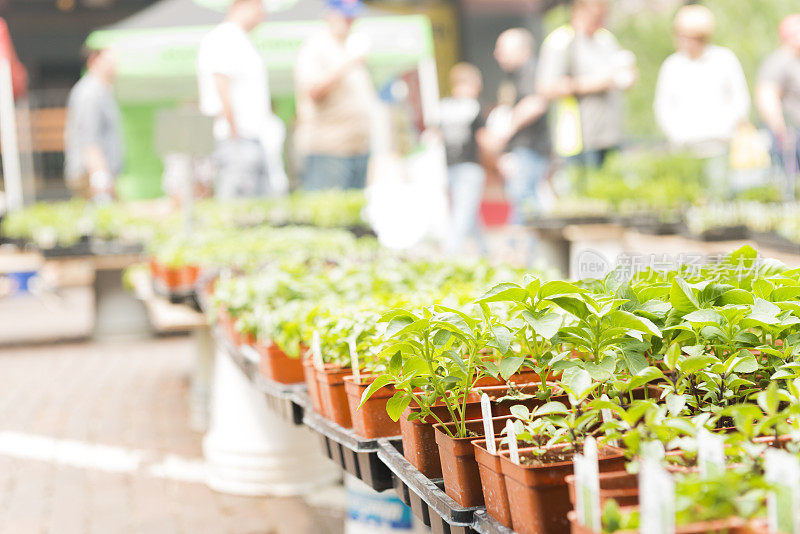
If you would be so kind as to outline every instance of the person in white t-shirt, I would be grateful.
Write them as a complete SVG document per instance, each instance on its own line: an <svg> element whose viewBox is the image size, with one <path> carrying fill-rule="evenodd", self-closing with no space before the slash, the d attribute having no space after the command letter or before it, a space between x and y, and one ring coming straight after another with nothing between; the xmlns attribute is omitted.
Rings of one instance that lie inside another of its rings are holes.
<svg viewBox="0 0 800 534"><path fill-rule="evenodd" d="M268 79L264 61L248 34L266 18L262 0L233 0L224 22L204 36L198 52L197 67L201 113L214 117L214 135L217 144L214 155L219 169L215 193L218 198L252 197L266 194L268 188L266 156L260 138L270 115Z"/></svg>
<svg viewBox="0 0 800 534"><path fill-rule="evenodd" d="M719 186L727 173L727 156L730 144L738 127L749 118L750 98L746 80L741 65L732 50L709 43L715 26L714 16L705 6L689 5L680 9L675 17L674 30L677 51L666 59L660 69L656 90L654 108L657 121L672 146L689 150L699 157L707 160L708 177Z"/></svg>

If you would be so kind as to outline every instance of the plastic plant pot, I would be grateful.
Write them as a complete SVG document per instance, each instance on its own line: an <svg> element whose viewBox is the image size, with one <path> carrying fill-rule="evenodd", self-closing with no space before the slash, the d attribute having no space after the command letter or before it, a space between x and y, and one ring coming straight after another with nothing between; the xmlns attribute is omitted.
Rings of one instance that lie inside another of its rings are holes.
<svg viewBox="0 0 800 534"><path fill-rule="evenodd" d="M490 454L486 448L486 439L481 440L475 440L471 442L474 449L475 460L478 465L483 495L486 509L490 516L507 528L511 528L511 517L505 480L503 476L499 454ZM495 438L496 450L500 451L501 438Z"/></svg>
<svg viewBox="0 0 800 534"><path fill-rule="evenodd" d="M352 423L351 416L344 385L344 377L352 374L352 370L348 367L342 367L332 364L325 364L322 370L316 369L316 376L322 409L322 414L328 419L344 428L352 428Z"/></svg>
<svg viewBox="0 0 800 534"><path fill-rule="evenodd" d="M638 475L622 471L599 473L601 508L607 500L615 500L619 506L637 506L639 502ZM569 495L571 504L575 507L575 486L574 475L570 475L565 478L569 489Z"/></svg>
<svg viewBox="0 0 800 534"><path fill-rule="evenodd" d="M314 411L324 416L320 395L319 386L316 377L316 370L312 358L304 358L302 361L304 379L309 397Z"/></svg>
<svg viewBox="0 0 800 534"><path fill-rule="evenodd" d="M361 376L361 383L356 384L353 376L344 376L344 385L351 416L352 425L355 433L364 438L371 439L396 436L400 434L400 423L391 419L386 410L387 401L394 395L395 390L391 385L385 386L374 393L359 409L359 405L364 392L376 377L368 374Z"/></svg>
<svg viewBox="0 0 800 534"><path fill-rule="evenodd" d="M466 428L470 436L462 438L453 438L444 431L445 425L452 433L456 427L456 423L440 424L434 425L435 437L441 461L442 473L446 494L463 507L472 507L484 505L484 496L481 485L481 478L472 443L477 437L484 436L483 420L466 421ZM496 435L500 433L511 416L493 418L493 424Z"/></svg>
<svg viewBox="0 0 800 534"><path fill-rule="evenodd" d="M304 376L302 361L298 358L290 358L279 346L272 342L264 342L258 341L255 346L256 350L260 354L259 369L264 377L275 382L286 384L293 384L303 382Z"/></svg>
<svg viewBox="0 0 800 534"><path fill-rule="evenodd" d="M408 417L412 412L418 412L419 408L415 406L409 406L400 417L400 427L403 445L403 453L405 458L424 475L431 479L442 478L442 470L438 447L436 443L434 425L439 422L431 417L427 420L417 419L409 422ZM476 392L472 392L467 402L466 419L477 419L481 417L480 398ZM442 422L450 422L450 415L444 403L432 406L431 410Z"/></svg>
<svg viewBox="0 0 800 534"><path fill-rule="evenodd" d="M525 458L533 452L533 448L524 448L519 451L520 459L524 461L518 465L510 460L508 450L500 453L501 467L506 483L513 530L520 534L560 534L570 529L567 515L571 508L566 477L573 473L573 460L528 465L524 463ZM622 451L609 447L602 447L599 451L599 471L619 470L625 461ZM563 452L565 445L544 447L553 453Z"/></svg>

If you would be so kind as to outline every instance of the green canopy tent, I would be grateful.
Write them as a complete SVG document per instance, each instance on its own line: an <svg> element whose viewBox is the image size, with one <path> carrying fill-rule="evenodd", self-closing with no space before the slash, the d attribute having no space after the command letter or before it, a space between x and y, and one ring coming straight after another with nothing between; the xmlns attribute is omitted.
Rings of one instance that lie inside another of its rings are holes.
<svg viewBox="0 0 800 534"><path fill-rule="evenodd" d="M160 110L195 103L197 99L195 64L197 51L201 39L224 15L226 0L163 0L112 26L95 31L88 37L87 46L94 48L113 46L119 60L116 90L123 113L128 154L125 174L120 180L120 195L126 198L146 198L160 195L161 162L153 146L156 113ZM299 49L304 40L320 28L324 0L279 0L271 2L273 9L268 21L255 30L252 36L263 57L270 76L270 87L277 114L289 122L293 114L293 66ZM368 65L378 88L403 73L425 66L429 71L433 66L433 39L429 20L421 15L393 16L381 11L366 8L364 15L357 23L356 29L370 38L372 44ZM429 99L438 97L434 74L433 87L428 88ZM430 74L421 72L421 79L430 80Z"/></svg>

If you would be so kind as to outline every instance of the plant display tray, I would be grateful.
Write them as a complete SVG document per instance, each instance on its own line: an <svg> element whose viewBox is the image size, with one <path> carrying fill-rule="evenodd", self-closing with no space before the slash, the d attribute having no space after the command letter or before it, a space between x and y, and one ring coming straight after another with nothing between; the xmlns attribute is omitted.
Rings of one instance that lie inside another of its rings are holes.
<svg viewBox="0 0 800 534"><path fill-rule="evenodd" d="M329 458L338 464L346 471L368 485L377 492L393 488L392 482L393 478L388 466L378 456L379 440L362 438L350 429L346 429L317 413L312 409L307 409L303 418L303 423L320 435L323 451Z"/></svg>
<svg viewBox="0 0 800 534"><path fill-rule="evenodd" d="M611 217L604 215L588 215L586 216L567 217L549 216L534 217L527 220L527 225L532 228L545 230L552 229L559 229L571 225L577 225L600 224L608 223L612 221Z"/></svg>
<svg viewBox="0 0 800 534"><path fill-rule="evenodd" d="M103 256L124 255L138 255L143 253L144 247L143 243L112 240L92 239L90 243L91 254Z"/></svg>
<svg viewBox="0 0 800 534"><path fill-rule="evenodd" d="M80 257L93 255L90 242L86 239L68 247L57 246L50 248L41 248L37 247L45 258L51 258Z"/></svg>
<svg viewBox="0 0 800 534"><path fill-rule="evenodd" d="M489 515L485 509L482 509L475 512L473 523L473 531L478 534L514 534L514 531L509 528L502 525Z"/></svg>
<svg viewBox="0 0 800 534"><path fill-rule="evenodd" d="M613 221L623 226L647 235L671 235L680 233L683 228L682 220L675 218L669 218L665 219L654 215L644 214L634 214L630 215L614 217Z"/></svg>
<svg viewBox="0 0 800 534"><path fill-rule="evenodd" d="M303 400L305 388L303 384L284 385L268 380L262 376L258 368L260 356L256 351L249 347L236 347L215 327L211 330L216 344L224 350L245 375L258 391L264 393L269 407L285 419L299 425L303 424L303 415L307 404Z"/></svg>
<svg viewBox="0 0 800 534"><path fill-rule="evenodd" d="M482 507L463 508L445 493L442 479L428 479L404 457L402 451L402 442L398 439L380 439L379 458L388 467L394 478L393 485L400 499L409 506L417 517L436 534L471 534L476 511L484 510Z"/></svg>
<svg viewBox="0 0 800 534"><path fill-rule="evenodd" d="M759 248L769 248L777 251L795 254L800 254L800 244L793 241L773 232L751 232L750 237L755 241Z"/></svg>
<svg viewBox="0 0 800 534"><path fill-rule="evenodd" d="M184 304L198 311L202 311L197 296L195 289L191 288L182 290L174 290L167 288L161 281L153 279L152 283L154 293L159 296L167 300L173 304Z"/></svg>
<svg viewBox="0 0 800 534"><path fill-rule="evenodd" d="M686 228L682 233L684 236L695 240L707 242L743 240L749 238L749 232L747 227L743 225L737 225L728 227L718 227L710 228L698 234L691 233Z"/></svg>
<svg viewBox="0 0 800 534"><path fill-rule="evenodd" d="M255 365L255 375L248 377L257 389L265 394L269 408L280 415L285 419L299 426L303 424L304 411L309 404L308 398L305 392L305 383L289 384L278 383L263 376L258 369L260 355L253 347L245 346L237 349L250 364Z"/></svg>

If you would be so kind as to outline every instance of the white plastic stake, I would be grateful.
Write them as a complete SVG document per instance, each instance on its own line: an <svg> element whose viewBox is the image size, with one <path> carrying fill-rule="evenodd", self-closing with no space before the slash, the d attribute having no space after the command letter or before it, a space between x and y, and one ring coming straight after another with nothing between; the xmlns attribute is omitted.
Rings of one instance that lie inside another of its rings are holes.
<svg viewBox="0 0 800 534"><path fill-rule="evenodd" d="M787 534L800 534L800 463L797 458L786 452L775 448L770 448L765 451L765 473L767 481L773 484L775 489L768 495L767 506L768 523L770 532L779 532Z"/></svg>
<svg viewBox="0 0 800 534"><path fill-rule="evenodd" d="M725 469L724 439L719 435L711 433L706 428L701 428L697 436L697 457L699 469L702 477L707 478L721 475Z"/></svg>
<svg viewBox="0 0 800 534"><path fill-rule="evenodd" d="M312 354L314 366L319 370L323 370L324 364L321 352L321 340L319 332L315 330L312 336Z"/></svg>
<svg viewBox="0 0 800 534"><path fill-rule="evenodd" d="M486 449L491 454L496 454L496 447L492 416L490 399L486 393L483 393L481 397L481 407L484 430L484 434L486 441Z"/></svg>
<svg viewBox="0 0 800 534"><path fill-rule="evenodd" d="M350 337L348 341L351 363L351 368L353 373L354 383L360 386L361 382L360 371L360 367L359 360L354 337Z"/></svg>
<svg viewBox="0 0 800 534"><path fill-rule="evenodd" d="M506 425L506 429L508 441L509 451L509 457L512 462L518 465L520 464L520 461L518 449L517 436L512 421L508 420Z"/></svg>
<svg viewBox="0 0 800 534"><path fill-rule="evenodd" d="M645 534L675 534L675 485L671 476L661 465L660 461L650 457L641 458L639 478L640 498L640 533Z"/></svg>
<svg viewBox="0 0 800 534"><path fill-rule="evenodd" d="M593 437L588 437L584 443L584 454L574 454L574 465L576 508L579 522L594 531L602 531L600 498L598 452L596 442Z"/></svg>

